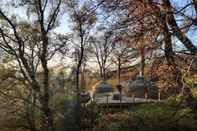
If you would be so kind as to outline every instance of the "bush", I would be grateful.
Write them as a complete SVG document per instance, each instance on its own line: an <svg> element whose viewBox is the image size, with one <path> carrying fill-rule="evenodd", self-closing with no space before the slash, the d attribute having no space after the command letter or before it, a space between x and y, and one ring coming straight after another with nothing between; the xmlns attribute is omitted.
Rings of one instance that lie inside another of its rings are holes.
<svg viewBox="0 0 197 131"><path fill-rule="evenodd" d="M182 108L178 106L172 106L172 103L176 103L173 98L173 102L169 104L170 103L161 103L145 104L138 107L135 110L136 115L135 116L141 121L142 125L140 126L140 130L145 131L159 130L160 131L184 131L192 131L197 128L196 124L196 120L194 119L194 115L195 116L190 108Z"/></svg>
<svg viewBox="0 0 197 131"><path fill-rule="evenodd" d="M195 115L192 109L188 107L184 107L180 106L180 104L183 98L182 97L174 98L176 97L168 99L166 102L160 103L151 103L140 105L134 108L132 108L132 110L128 112L121 112L113 114L106 114L101 117L98 121L94 131L196 131L197 129L197 122L195 119Z"/></svg>
<svg viewBox="0 0 197 131"><path fill-rule="evenodd" d="M137 124L135 119L131 114L126 112L122 112L122 113L111 114L109 113L104 115L99 119L97 124L95 128L94 127L94 131L128 131L126 130L131 131L131 129L135 129L136 128L136 124Z"/></svg>

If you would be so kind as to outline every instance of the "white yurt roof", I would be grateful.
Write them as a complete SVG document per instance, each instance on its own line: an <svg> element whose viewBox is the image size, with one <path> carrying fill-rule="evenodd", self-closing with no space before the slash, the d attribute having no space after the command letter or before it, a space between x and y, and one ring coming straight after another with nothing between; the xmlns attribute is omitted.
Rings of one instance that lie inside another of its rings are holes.
<svg viewBox="0 0 197 131"><path fill-rule="evenodd" d="M145 88L149 83L149 81L145 80L144 77L138 77L134 80L129 80L127 85L128 91L130 91L134 90L138 88L138 89L141 88Z"/></svg>
<svg viewBox="0 0 197 131"><path fill-rule="evenodd" d="M109 93L113 91L113 90L112 86L105 81L102 81L98 83L95 87L95 91L94 92L99 94L100 93Z"/></svg>
<svg viewBox="0 0 197 131"><path fill-rule="evenodd" d="M149 80L144 78L145 77L139 76L134 80L129 80L127 85L126 88L127 86L127 91L130 92L132 92L139 89L143 89L147 90L147 91L150 96L157 95L157 88L155 84L153 84L155 83Z"/></svg>

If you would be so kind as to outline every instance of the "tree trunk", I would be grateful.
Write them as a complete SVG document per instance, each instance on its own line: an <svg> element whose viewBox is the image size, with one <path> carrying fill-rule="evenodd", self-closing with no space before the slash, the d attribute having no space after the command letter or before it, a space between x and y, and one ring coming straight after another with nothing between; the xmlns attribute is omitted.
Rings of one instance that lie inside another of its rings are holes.
<svg viewBox="0 0 197 131"><path fill-rule="evenodd" d="M83 91L86 87L86 81L85 77L86 73L85 75L86 70L86 66L85 63L81 69L81 84L80 84Z"/></svg>
<svg viewBox="0 0 197 131"><path fill-rule="evenodd" d="M145 64L145 59L144 48L140 50L141 63L140 64L140 76L144 76L144 72Z"/></svg>
<svg viewBox="0 0 197 131"><path fill-rule="evenodd" d="M49 107L49 99L45 96L46 97L42 99L44 99L42 105L42 109L44 114L43 119L43 125L44 131L54 131L55 130L53 126L53 118L51 110Z"/></svg>
<svg viewBox="0 0 197 131"><path fill-rule="evenodd" d="M103 80L106 81L106 70L104 66L103 69Z"/></svg>
<svg viewBox="0 0 197 131"><path fill-rule="evenodd" d="M35 111L36 97L35 92L34 94L33 90L30 90L30 93L27 99L31 101L29 102L33 102L31 103L27 102L23 103L25 104L24 107L25 105L26 118L30 131L37 131L35 120Z"/></svg>
<svg viewBox="0 0 197 131"><path fill-rule="evenodd" d="M45 84L43 88L44 89L42 93L41 90L41 86L36 82L38 81L34 81L31 85L35 92L38 94L39 98L39 102L40 102L43 115L42 118L43 119L42 122L43 122L42 125L43 131L54 131L55 129L53 123L53 119L52 112L49 106L49 92L48 77L44 76L47 77L44 79L46 79L44 83L45 83ZM47 73L43 75L48 75L48 73ZM47 79L47 84L46 82Z"/></svg>
<svg viewBox="0 0 197 131"><path fill-rule="evenodd" d="M79 79L80 71L80 67L79 65L76 71L76 119L77 131L81 131L81 109L80 94L80 90Z"/></svg>
<svg viewBox="0 0 197 131"><path fill-rule="evenodd" d="M168 28L166 22L165 24L165 20L163 24L164 32L164 42L165 46L164 44L165 48L164 46L165 49L164 50L166 59L168 63L168 65L173 66L175 69L176 65L174 59L175 54L172 47L172 43L171 40L172 42L171 35Z"/></svg>
<svg viewBox="0 0 197 131"><path fill-rule="evenodd" d="M121 71L121 58L119 56L118 61L118 84L120 84Z"/></svg>
<svg viewBox="0 0 197 131"><path fill-rule="evenodd" d="M41 23L42 27L41 25L42 40L43 44L42 45L42 51L40 59L41 59L41 63L43 70L44 75L43 80L43 93L40 100L42 105L43 115L44 113L43 120L43 125L44 131L54 131L55 129L53 123L53 117L52 112L50 108L49 102L50 98L49 93L49 73L47 57L48 49L47 51L49 42L48 40L47 33L44 28L44 25L42 24Z"/></svg>
<svg viewBox="0 0 197 131"><path fill-rule="evenodd" d="M193 4L196 14L197 16L197 1L196 0L192 0Z"/></svg>
<svg viewBox="0 0 197 131"><path fill-rule="evenodd" d="M103 80L103 70L101 66L99 66L100 70L100 75L99 73L100 77L100 80Z"/></svg>
<svg viewBox="0 0 197 131"><path fill-rule="evenodd" d="M170 1L171 0L163 0L165 5L164 9L165 8L169 9L166 11L168 12L167 21L170 26L171 27L173 32L176 36L184 45L191 53L195 55L197 52L197 48L193 44L189 38L187 37L185 33L181 31L181 30L178 26L174 17L171 4Z"/></svg>
<svg viewBox="0 0 197 131"><path fill-rule="evenodd" d="M162 22L164 34L164 42L165 46L164 44L165 50L164 49L165 53L165 56L169 66L172 67L172 71L174 72L172 72L176 77L177 75L176 81L180 90L177 91L176 89L176 93L180 93L181 89L183 85L182 80L182 74L180 70L178 68L176 63L174 59L175 54L172 47L172 43L171 34L168 28L166 18L167 16L165 15L163 16L162 16L161 20Z"/></svg>

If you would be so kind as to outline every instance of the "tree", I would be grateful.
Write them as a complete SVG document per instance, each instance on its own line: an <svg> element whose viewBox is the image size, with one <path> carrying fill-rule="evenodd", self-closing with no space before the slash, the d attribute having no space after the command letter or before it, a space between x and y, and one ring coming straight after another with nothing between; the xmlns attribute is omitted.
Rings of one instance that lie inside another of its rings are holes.
<svg viewBox="0 0 197 131"><path fill-rule="evenodd" d="M49 34L56 25L62 3L62 0L54 0L50 1L46 0L31 0L29 1L23 0L19 1L16 1L15 4L16 7L23 6L21 7L26 8L29 17L34 18L28 20L25 24L21 24L16 20L12 19L16 17L10 17L9 13L6 14L2 9L0 9L1 23L0 29L1 39L0 47L7 53L15 58L17 63L24 78L30 88L38 97L39 102L41 106L41 110L43 119L42 125L43 127L42 131L53 131L54 129L52 110L49 105L50 101L50 96L49 92L50 88L49 81L49 71L48 66L49 54L49 50L48 48L50 44L49 38L50 36ZM42 80L40 83L37 75L38 70L37 68L39 64L43 72ZM21 29L25 26L25 30ZM3 26L4 23L8 26Z"/></svg>
<svg viewBox="0 0 197 131"><path fill-rule="evenodd" d="M121 68L124 64L129 63L132 58L132 55L131 54L133 50L132 49L129 45L129 40L128 42L125 38L124 40L124 36L120 36L122 35L120 34L115 37L115 41L113 53L113 60L115 64L116 64L118 68L117 67L118 71L118 84L120 84L121 80L120 81L121 75Z"/></svg>
<svg viewBox="0 0 197 131"><path fill-rule="evenodd" d="M1 106L1 112L3 112L1 118L1 129L6 130L6 127L8 130L13 129L20 129L25 130L36 131L37 129L36 123L40 120L35 120L36 113L35 112L39 110L40 106L38 104L36 99L38 99L33 95L36 93L33 93L32 89L28 89L28 85L25 80L20 74L19 76L19 71L16 67L15 65L8 63L12 60L8 60L7 62L1 63L0 72L1 72L0 85L1 89L0 92L0 97L1 101L5 101L4 102L0 104ZM8 125L7 121L9 121ZM6 122L2 122L5 121L6 121Z"/></svg>
<svg viewBox="0 0 197 131"><path fill-rule="evenodd" d="M115 15L112 17L115 17L115 21L114 23L113 21L111 26L114 30L124 32L125 38L123 38L128 40L131 47L135 50L137 50L137 53L140 54L141 60L141 75L143 75L144 64L143 64L145 60L145 52L150 52L151 47L152 48L159 47L159 44L156 42L161 33L160 30L160 23L156 17L155 16L158 10L154 8L151 5L151 1L143 1L139 0L135 1L133 0L129 1L125 0L121 1L117 0L118 1L106 1L103 5L104 10L106 10L105 12Z"/></svg>
<svg viewBox="0 0 197 131"><path fill-rule="evenodd" d="M146 32L143 36L137 37L131 40L132 43L131 46L136 52L137 50L136 56L137 54L140 58L140 76L144 76L144 72L146 61L147 56L151 56L152 52L157 49L159 45L156 45L154 37L152 39L151 34L151 32L149 33Z"/></svg>
<svg viewBox="0 0 197 131"><path fill-rule="evenodd" d="M115 17L116 22L111 23L116 30L124 30L130 39L135 39L142 38L142 39L150 37L152 42L149 42L150 46L154 45L159 48L163 48L164 46L164 51L166 59L168 63L173 70L174 74L178 76L176 82L179 83L179 87L182 88L182 81L181 83L182 76L181 72L175 58L177 49L173 47L175 37L179 39L181 43L185 46L187 50L182 52L196 55L196 47L189 38L187 34L189 31L194 30L193 26L195 26L195 16L194 18L195 12L195 8L196 2L184 2L185 5L181 7L177 7L171 4L177 1L162 0L164 1L142 0L133 1L135 0L128 1L126 0L121 1L117 0L118 1L106 1L103 5L105 12L112 14L116 14L112 16ZM142 54L144 54L143 48L141 48L141 58L143 62L144 57ZM141 66L141 73L144 66L143 67L142 61ZM179 22L175 18L180 18ZM141 45L145 41L141 40ZM151 37L145 33L151 34ZM132 45L136 46L136 42Z"/></svg>
<svg viewBox="0 0 197 131"><path fill-rule="evenodd" d="M115 43L114 35L112 31L105 31L103 35L98 37L99 38L93 38L92 36L91 40L92 46L92 51L91 51L94 56L96 59L96 61L99 67L100 73L100 79L104 80L104 81L106 80L106 76L107 70L112 63L112 61L110 61L110 57L112 56L112 53L114 49L114 43L115 45L114 41Z"/></svg>
<svg viewBox="0 0 197 131"><path fill-rule="evenodd" d="M78 130L81 130L81 122L80 113L81 111L80 96L81 89L80 84L80 78L79 80L80 74L80 70L82 65L84 61L85 52L87 48L89 38L90 34L91 31L94 26L96 21L96 17L95 8L98 8L96 7L92 7L91 1L87 1L81 4L80 1L76 0L70 0L66 2L68 3L67 4L69 12L73 26L72 31L73 29L74 36L72 41L73 43L74 51L76 66L76 83L75 81L76 87L76 99L77 103L76 108L76 125L78 126Z"/></svg>
<svg viewBox="0 0 197 131"><path fill-rule="evenodd" d="M197 53L197 49L195 45L192 42L182 30L181 27L179 27L176 20L174 15L175 13L179 13L182 14L182 10L188 6L192 6L194 4L194 9L196 4L195 0L193 2L193 3L190 3L185 6L181 9L177 12L176 12L172 9L176 8L172 6L170 0L163 0L163 7L162 7L164 11L165 11L168 16L167 17L167 22L169 25L174 34L184 45L191 53L195 55ZM191 24L192 25L188 25L185 27L193 25ZM183 15L185 15L184 13Z"/></svg>
<svg viewBox="0 0 197 131"><path fill-rule="evenodd" d="M195 30L192 26L196 26L196 2L195 0L182 2L182 3L181 7L176 7L174 3L180 4L180 2L175 0L170 1L170 0L155 1L151 0L133 0L129 1L127 0L119 1L121 0L113 1L109 1L111 0L104 2L103 6L107 12L109 12L112 14L116 14L117 19L116 19L119 25L118 29L119 28L131 28L135 29L131 32L139 33L142 31L148 30L152 30L153 31L159 29L156 27L160 27L160 22L157 21L159 16L160 17L163 15L167 15L166 20L165 20L169 25L168 27L169 31L173 32L172 35L176 36L186 48L188 50L193 54L195 55L197 49L195 45L187 35L188 32L194 29ZM179 17L179 22L175 19ZM140 24L143 28L138 27ZM138 25L137 27L136 29L136 25Z"/></svg>

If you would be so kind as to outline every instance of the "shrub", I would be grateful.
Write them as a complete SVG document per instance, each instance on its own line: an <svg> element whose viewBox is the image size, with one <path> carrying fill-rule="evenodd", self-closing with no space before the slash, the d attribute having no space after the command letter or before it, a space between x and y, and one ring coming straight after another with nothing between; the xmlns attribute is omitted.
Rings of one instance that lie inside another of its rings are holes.
<svg viewBox="0 0 197 131"><path fill-rule="evenodd" d="M195 115L193 110L189 107L185 107L183 108L180 104L183 98L179 96L180 97L174 97L169 99L165 102L159 103L153 103L143 104L133 108L128 112L121 112L113 114L106 114L99 118L97 123L95 127L94 131L196 131L197 127L197 122L195 119Z"/></svg>
<svg viewBox="0 0 197 131"><path fill-rule="evenodd" d="M140 131L150 131L154 130L165 131L192 131L197 128L196 124L196 120L194 118L195 115L193 114L192 109L188 108L182 108L178 106L172 106L172 103L176 103L175 102L173 98L173 102L169 104L170 103L161 103L145 104L140 106L135 109L135 115L138 119L141 124L141 126L138 126Z"/></svg>
<svg viewBox="0 0 197 131"><path fill-rule="evenodd" d="M133 115L127 112L121 112L123 113L119 113L111 114L109 113L104 115L99 119L97 124L94 130L95 131L128 131L126 130L131 131L131 129L135 129L136 127L136 123L137 125L135 118L132 116Z"/></svg>

